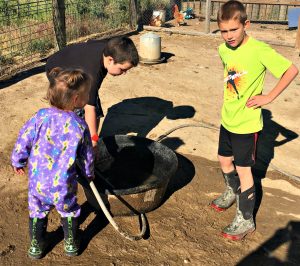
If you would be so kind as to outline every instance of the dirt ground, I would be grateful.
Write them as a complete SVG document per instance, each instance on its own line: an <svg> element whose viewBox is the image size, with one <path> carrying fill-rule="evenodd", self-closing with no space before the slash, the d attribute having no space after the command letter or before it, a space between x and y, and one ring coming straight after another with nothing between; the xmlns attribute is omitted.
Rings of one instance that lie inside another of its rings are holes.
<svg viewBox="0 0 300 266"><path fill-rule="evenodd" d="M162 39L162 55L167 59L164 63L153 65L140 65L123 76L117 77L108 76L101 87L100 95L105 115L101 131L102 136L117 134L128 134L155 139L166 133L171 133L161 141L176 152L179 164L177 172L171 180L164 198L160 207L146 214L148 223L148 230L143 240L132 242L122 237L108 222L102 212L94 212L87 202L81 186L79 190L79 201L82 205L81 227L82 235L82 248L80 256L73 258L63 255L62 231L59 226L59 215L54 211L50 213L48 229L49 248L46 255L41 261L31 261L26 254L29 242L28 230L27 191L27 177L14 175L10 167L10 154L20 128L29 117L40 108L48 105L43 99L47 88L47 80L44 72L39 69L33 70L1 84L0 97L0 177L0 265L116 265L300 265L300 183L296 181L299 174L300 140L300 117L299 76L275 102L265 107L264 116L266 127L263 134L264 143L260 144L258 165L254 170L257 193L256 233L239 242L232 242L220 237L220 230L233 220L235 212L235 205L223 213L216 213L208 206L209 202L222 192L224 187L219 166L216 160L218 132L222 99L222 66L217 53L217 47L222 41L219 34L198 36L172 34L159 32ZM285 44L272 46L300 67L298 53L293 47L295 31L288 31L285 25L254 25L253 30L248 30L252 36L270 41L281 40ZM139 225L137 216L130 217L115 217L116 222L125 230L133 234L138 233ZM181 31L201 31L202 26L198 20L188 22L189 26L180 27ZM265 86L267 92L277 81L268 73ZM130 36L138 46L142 33ZM290 176L272 170L276 167Z"/></svg>

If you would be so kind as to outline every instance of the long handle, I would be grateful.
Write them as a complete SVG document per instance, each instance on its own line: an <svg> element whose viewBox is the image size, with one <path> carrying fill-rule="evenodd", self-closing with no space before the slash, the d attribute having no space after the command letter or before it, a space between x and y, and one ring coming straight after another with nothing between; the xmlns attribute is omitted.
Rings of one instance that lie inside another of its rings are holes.
<svg viewBox="0 0 300 266"><path fill-rule="evenodd" d="M100 206L106 217L109 221L112 226L123 236L127 239L132 241L136 241L142 239L146 231L146 219L144 214L140 214L141 218L142 226L141 232L137 235L136 236L132 236L120 230L120 229L116 223L113 219L111 215L107 209L93 181L89 181L91 182L89 184Z"/></svg>

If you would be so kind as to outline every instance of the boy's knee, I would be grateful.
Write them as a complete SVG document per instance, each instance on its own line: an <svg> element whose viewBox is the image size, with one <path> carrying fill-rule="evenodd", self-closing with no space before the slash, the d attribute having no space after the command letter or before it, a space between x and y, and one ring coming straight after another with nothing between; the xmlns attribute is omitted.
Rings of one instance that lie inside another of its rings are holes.
<svg viewBox="0 0 300 266"><path fill-rule="evenodd" d="M232 156L228 157L226 157L218 155L218 159L220 163L221 168L223 172L224 173L228 173L233 171L234 169L233 158Z"/></svg>
<svg viewBox="0 0 300 266"><path fill-rule="evenodd" d="M219 155L218 156L218 160L222 166L231 166L233 163L233 158L232 156L228 157L223 156Z"/></svg>

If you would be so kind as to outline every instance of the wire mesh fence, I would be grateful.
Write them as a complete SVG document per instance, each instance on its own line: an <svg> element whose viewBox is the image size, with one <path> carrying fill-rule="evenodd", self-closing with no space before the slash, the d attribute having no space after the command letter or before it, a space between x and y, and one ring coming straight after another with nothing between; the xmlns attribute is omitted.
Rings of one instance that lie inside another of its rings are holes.
<svg viewBox="0 0 300 266"><path fill-rule="evenodd" d="M165 17L164 18L165 20L169 20L173 18L172 8L175 4L179 6L180 9L182 1L180 0L140 0L141 1L138 1L139 18L140 16L139 22L140 24L145 25L150 25L153 20L155 19L155 15L154 11L159 11L163 10L165 13Z"/></svg>
<svg viewBox="0 0 300 266"><path fill-rule="evenodd" d="M53 24L53 17L52 0L38 0L34 1L24 0L0 0L0 79L4 79L30 67L57 50L57 46ZM92 34L104 32L115 29L129 29L130 21L129 0L65 0L65 13L66 35L67 43L83 38Z"/></svg>
<svg viewBox="0 0 300 266"><path fill-rule="evenodd" d="M300 2L297 5L296 1L288 2L290 1L246 1L244 0L243 3L246 9L247 14L249 19L253 22L268 22L287 23L288 8L298 6ZM193 8L195 13L199 16L205 17L206 5L206 0L196 1L192 0L188 0L183 3L183 8L187 8L189 7ZM211 0L211 19L216 20L218 10L222 4L226 2L226 0Z"/></svg>
<svg viewBox="0 0 300 266"><path fill-rule="evenodd" d="M300 1L287 1L285 0L281 1L253 0L255 1L247 0L240 0L245 6L249 19L253 22L287 23L288 18L287 17L289 8L296 7L300 5ZM205 18L206 14L206 6L207 0L173 0L167 1L159 0L153 2L146 10L142 10L141 15L141 22L146 25L156 26L160 24L155 25L155 10L163 9L166 14L166 20L172 20L174 17L174 5L177 5L180 13L186 15L188 10L192 10L194 17ZM210 11L210 20L216 20L218 10L222 4L229 0L211 0Z"/></svg>
<svg viewBox="0 0 300 266"><path fill-rule="evenodd" d="M5 79L40 62L58 49L59 43L55 29L56 20L53 20L54 15L53 2L64 2L65 23L65 43L82 41L96 36L102 33L115 34L113 30L122 29L128 30L136 24L142 27L143 25L162 26L159 20L157 24L156 16L162 16L164 21L176 20L174 7L177 6L179 11L186 11L190 8L196 17L205 17L206 13L206 0L86 0L0 0L0 80ZM290 7L299 6L300 0L291 2L285 0L279 1L262 1L241 0L245 5L250 20L255 21L287 22L287 12ZM219 6L227 0L211 0L210 20L215 20Z"/></svg>

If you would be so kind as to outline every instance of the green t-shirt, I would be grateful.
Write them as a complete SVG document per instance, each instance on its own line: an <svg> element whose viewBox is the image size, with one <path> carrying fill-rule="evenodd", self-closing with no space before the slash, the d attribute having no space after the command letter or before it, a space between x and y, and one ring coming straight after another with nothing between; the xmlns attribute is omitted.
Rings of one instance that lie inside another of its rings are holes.
<svg viewBox="0 0 300 266"><path fill-rule="evenodd" d="M221 123L228 131L239 134L246 134L260 131L263 126L263 122L260 108L255 109L246 107L246 102L250 97L261 94L263 89L266 70L267 69L277 78L281 77L287 69L291 66L292 62L288 60L279 54L267 44L249 37L248 41L241 46L235 49L227 47L225 43L219 46L219 54L224 66L224 100L222 110L222 118Z"/></svg>

